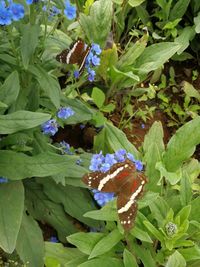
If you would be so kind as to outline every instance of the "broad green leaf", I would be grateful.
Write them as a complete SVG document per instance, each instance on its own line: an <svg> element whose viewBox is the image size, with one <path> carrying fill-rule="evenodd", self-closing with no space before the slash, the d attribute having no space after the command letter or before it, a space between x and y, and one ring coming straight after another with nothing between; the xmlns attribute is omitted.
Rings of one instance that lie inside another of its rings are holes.
<svg viewBox="0 0 200 267"><path fill-rule="evenodd" d="M18 73L17 71L13 71L7 78L4 82L2 86L0 86L0 101L7 105L8 107L15 102L18 96L20 88L19 78Z"/></svg>
<svg viewBox="0 0 200 267"><path fill-rule="evenodd" d="M184 171L183 170L183 174L181 180L180 192L180 196L181 204L184 206L188 205L190 202L192 198L192 191L190 177L188 174L188 172Z"/></svg>
<svg viewBox="0 0 200 267"><path fill-rule="evenodd" d="M135 225L131 231L131 234L138 239L145 242L152 243L153 243L153 242L149 235L146 231L144 231L138 227L136 226Z"/></svg>
<svg viewBox="0 0 200 267"><path fill-rule="evenodd" d="M41 185L35 182L28 180L27 180L25 184L26 194L26 205L33 218L37 220L52 226L57 232L58 234L59 240L63 242L66 242L66 237L70 234L75 233L77 229L76 228L75 226L72 218L66 214L62 205L50 200L43 191L43 189Z"/></svg>
<svg viewBox="0 0 200 267"><path fill-rule="evenodd" d="M144 36L133 44L132 42L130 46L129 46L125 52L120 58L117 64L117 66L120 70L124 68L122 67L132 66L137 58L142 54L147 44L148 36L146 33Z"/></svg>
<svg viewBox="0 0 200 267"><path fill-rule="evenodd" d="M101 108L103 106L105 99L105 93L104 95L103 91L96 87L94 87L92 91L92 95L91 96L94 102L98 108Z"/></svg>
<svg viewBox="0 0 200 267"><path fill-rule="evenodd" d="M190 0L178 0L172 9L170 13L170 21L173 21L177 19L178 18L182 18L186 11L190 2Z"/></svg>
<svg viewBox="0 0 200 267"><path fill-rule="evenodd" d="M50 262L50 259L53 259L60 264L62 264L58 267L65 267L63 266L70 267L68 266L72 267L73 266L72 265L68 265L69 262L77 258L80 258L85 257L85 254L84 254L77 249L75 248L64 247L61 243L59 243L45 242L45 265L46 263L46 262ZM47 267L56 267L54 266L48 266L47 264ZM87 257L87 255L85 259L86 261ZM77 267L77 265L75 265L74 267Z"/></svg>
<svg viewBox="0 0 200 267"><path fill-rule="evenodd" d="M163 166L163 162L157 162L156 165L156 169L158 169L160 171L161 177L165 177L169 182L171 185L175 185L176 184L181 180L182 176L182 174L181 169L176 170L176 172L171 172L167 171L165 167Z"/></svg>
<svg viewBox="0 0 200 267"><path fill-rule="evenodd" d="M193 85L186 81L184 81L183 84L183 89L186 95L190 97L194 97L195 98L200 102L200 94L197 89L194 88Z"/></svg>
<svg viewBox="0 0 200 267"><path fill-rule="evenodd" d="M200 196L199 196L196 198L192 201L191 201L190 205L191 203L191 207L190 218L192 220L197 220L195 221L200 222L199 210L200 204Z"/></svg>
<svg viewBox="0 0 200 267"><path fill-rule="evenodd" d="M166 267L184 267L186 266L186 262L183 256L177 251L176 251L171 255L170 256L166 264Z"/></svg>
<svg viewBox="0 0 200 267"><path fill-rule="evenodd" d="M133 244L133 249L135 252L135 254L139 257L142 262L144 266L145 267L156 267L157 265L154 259L151 254L150 250L141 246L137 245L134 242Z"/></svg>
<svg viewBox="0 0 200 267"><path fill-rule="evenodd" d="M134 81L135 82L139 82L139 76L135 75L132 71L121 71L115 67L113 65L111 75L112 75L111 78L114 84L115 83L121 83L122 85L122 82L125 88L125 83L131 82L133 86ZM128 82L127 81L128 78Z"/></svg>
<svg viewBox="0 0 200 267"><path fill-rule="evenodd" d="M180 222L182 223L186 220L187 220L190 214L191 209L191 205L187 205L189 206L184 206L179 212L176 216L177 217L175 218L180 217Z"/></svg>
<svg viewBox="0 0 200 267"><path fill-rule="evenodd" d="M62 186L61 184L57 184L57 186L51 179L45 178L47 179L37 179L37 182L38 181L43 185L45 194L53 201L56 203L61 203L63 206L65 211L71 216L92 227L100 227L100 223L91 219L84 217L83 215L94 208L93 200L90 193L89 193L87 189L81 188L76 187L68 185Z"/></svg>
<svg viewBox="0 0 200 267"><path fill-rule="evenodd" d="M129 152L133 154L137 159L139 155L139 153L135 147L129 142L125 134L120 130L116 127L109 123L105 123L103 131L103 133L99 132L101 133L95 137L94 148L95 151L99 151L102 150L104 154L105 153L110 152L114 152L118 150L123 148L127 150L127 152Z"/></svg>
<svg viewBox="0 0 200 267"><path fill-rule="evenodd" d="M84 214L85 217L88 217L96 220L113 221L117 220L117 213L115 201L108 202L105 206L98 210L96 210L90 211Z"/></svg>
<svg viewBox="0 0 200 267"><path fill-rule="evenodd" d="M89 259L96 257L105 253L109 251L121 240L122 236L118 230L119 229L115 229L106 236L101 239L94 247L89 257Z"/></svg>
<svg viewBox="0 0 200 267"><path fill-rule="evenodd" d="M124 267L138 267L138 265L134 255L126 249L124 249L123 257Z"/></svg>
<svg viewBox="0 0 200 267"><path fill-rule="evenodd" d="M24 190L23 185L20 180L16 182L10 182L6 184L0 184L0 215L1 213L0 220L0 246L4 251L8 253L12 253L14 251L16 244L17 238L20 228L24 207Z"/></svg>
<svg viewBox="0 0 200 267"><path fill-rule="evenodd" d="M28 70L35 75L38 82L41 88L50 99L54 106L58 109L60 106L60 99L61 91L60 86L57 80L51 76L48 72L40 66L38 64L37 68L36 66L29 66Z"/></svg>
<svg viewBox="0 0 200 267"><path fill-rule="evenodd" d="M149 231L150 232L157 238L155 239L158 239L162 243L164 239L164 237L160 231L155 228L157 227L154 227L149 221L145 221L143 222L146 227Z"/></svg>
<svg viewBox="0 0 200 267"><path fill-rule="evenodd" d="M154 123L147 134L146 133L143 146L144 152L144 160L146 163L146 174L149 180L149 182L147 186L149 190L159 191L161 189L157 187L157 184L160 178L160 173L156 168L156 163L160 161L161 162L163 150L164 152L163 131L162 124L159 122L154 122Z"/></svg>
<svg viewBox="0 0 200 267"><path fill-rule="evenodd" d="M82 252L86 254L90 255L91 252L94 247L105 235L102 233L76 233L67 237L67 241L74 245L75 246Z"/></svg>
<svg viewBox="0 0 200 267"><path fill-rule="evenodd" d="M106 82L108 78L108 73L107 73L109 69L117 63L118 57L117 48L116 44L113 44L112 48L107 49L102 51L101 56L101 63L99 67L98 68L97 72Z"/></svg>
<svg viewBox="0 0 200 267"><path fill-rule="evenodd" d="M43 267L44 265L44 244L43 239L42 232L40 228L37 223L31 216L24 213L21 226L18 237L17 242L16 249L18 254L25 264L26 263L28 262L30 267Z"/></svg>
<svg viewBox="0 0 200 267"><path fill-rule="evenodd" d="M45 266L48 267L61 267L61 266L58 260L50 257L47 257L45 260Z"/></svg>
<svg viewBox="0 0 200 267"><path fill-rule="evenodd" d="M33 128L40 125L45 122L51 118L51 115L43 113L36 112L32 112L23 110L21 111L17 111L13 113L5 115L0 115L0 134L9 134L14 133L19 131Z"/></svg>
<svg viewBox="0 0 200 267"><path fill-rule="evenodd" d="M136 61L134 68L138 69L139 73L140 74L144 74L157 69L160 67L179 50L180 46L180 45L174 42L164 42L162 43L154 44L146 48L142 54Z"/></svg>
<svg viewBox="0 0 200 267"><path fill-rule="evenodd" d="M128 1L129 5L131 5L133 7L139 6L141 4L146 0L130 0Z"/></svg>
<svg viewBox="0 0 200 267"><path fill-rule="evenodd" d="M179 35L179 36L175 38L175 42L178 43L179 43L180 47L178 51L177 52L178 55L181 55L186 48L190 45L190 41L194 38L195 34L195 32L194 27L188 26L186 27L184 27L182 31Z"/></svg>
<svg viewBox="0 0 200 267"><path fill-rule="evenodd" d="M195 31L196 33L200 33L200 11L196 17L194 17Z"/></svg>
<svg viewBox="0 0 200 267"><path fill-rule="evenodd" d="M34 156L28 156L22 153L17 153L13 151L5 150L0 150L0 176L6 177L13 180L17 180L29 177L42 177L54 175L60 173L66 172L66 175L73 175L69 172L74 168L78 168L75 164L76 159L72 156L66 155L59 155L47 152ZM12 167L11 163L12 161Z"/></svg>
<svg viewBox="0 0 200 267"><path fill-rule="evenodd" d="M107 37L110 31L112 18L113 16L112 1L110 0L98 0L100 1L95 1L91 7L90 8L90 13L87 17L85 14L81 13L80 16L80 23L85 33L90 41L91 42L97 43L101 46L103 47L105 43Z"/></svg>
<svg viewBox="0 0 200 267"><path fill-rule="evenodd" d="M83 263L77 266L80 267L112 267L110 266L115 267L124 267L124 266L121 260L115 258L107 257L103 257L101 258L93 259ZM67 265L66 267L68 267Z"/></svg>
<svg viewBox="0 0 200 267"><path fill-rule="evenodd" d="M156 199L157 200L153 202L149 205L153 218L157 220L159 228L160 227L162 227L163 222L166 218L167 213L169 209L169 207L167 203L163 198L159 197Z"/></svg>
<svg viewBox="0 0 200 267"><path fill-rule="evenodd" d="M40 32L40 26L37 24L34 25L30 24L25 24L21 26L22 34L20 46L20 48L22 59L23 64L25 69L27 69L30 61L31 61L33 55L38 43L38 40Z"/></svg>
<svg viewBox="0 0 200 267"><path fill-rule="evenodd" d="M142 198L138 201L139 207L139 209L149 206L151 203L157 201L157 199L159 196L159 194L154 192L149 191L147 192L146 192ZM145 187L146 189L146 184Z"/></svg>
<svg viewBox="0 0 200 267"><path fill-rule="evenodd" d="M200 258L200 250L199 246L196 245L196 246L189 248L178 249L178 252L180 252L187 262L190 261L198 260L199 262Z"/></svg>
<svg viewBox="0 0 200 267"><path fill-rule="evenodd" d="M186 123L180 128L177 130L168 143L166 151L163 156L165 166L168 171L172 172L176 171L180 166L181 168L181 164L191 156L192 156L195 150L196 144L197 146L200 142L200 135L197 134L200 128L200 118L198 115L196 118Z"/></svg>

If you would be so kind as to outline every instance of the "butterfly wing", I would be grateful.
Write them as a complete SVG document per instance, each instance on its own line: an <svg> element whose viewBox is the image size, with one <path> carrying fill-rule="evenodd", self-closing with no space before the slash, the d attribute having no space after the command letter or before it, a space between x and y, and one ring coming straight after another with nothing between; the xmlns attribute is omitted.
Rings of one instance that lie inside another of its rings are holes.
<svg viewBox="0 0 200 267"><path fill-rule="evenodd" d="M146 178L143 173L136 172L131 174L126 181L126 183L122 186L120 191L118 194L117 202L117 206L118 214L120 222L125 230L127 231L131 229L133 225L137 212L137 200L143 193L143 189L146 182Z"/></svg>
<svg viewBox="0 0 200 267"><path fill-rule="evenodd" d="M69 54L69 49L66 49L64 50L59 54L56 56L56 60L60 62L61 63L66 64L67 62L66 63L68 52Z"/></svg>
<svg viewBox="0 0 200 267"><path fill-rule="evenodd" d="M96 189L103 192L112 192L117 193L120 189L123 184L125 184L127 179L135 169L135 167L133 163L128 160L124 161L126 162L117 163L112 166L109 171L105 172L102 172L98 171L87 174L83 176L82 181L87 185L92 188Z"/></svg>

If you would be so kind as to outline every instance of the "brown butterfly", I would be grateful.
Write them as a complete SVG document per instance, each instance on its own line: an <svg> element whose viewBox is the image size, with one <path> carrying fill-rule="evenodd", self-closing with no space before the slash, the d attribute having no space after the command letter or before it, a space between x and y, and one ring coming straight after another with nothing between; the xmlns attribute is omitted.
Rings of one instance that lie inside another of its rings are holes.
<svg viewBox="0 0 200 267"><path fill-rule="evenodd" d="M144 186L147 182L147 178L145 177L144 173L137 171L134 163L127 159L126 161L119 163L114 164L110 169L110 170L106 172L102 172L98 171L87 174L83 176L82 181L91 188L96 189L103 192L114 192L117 197L117 209L120 222L126 232L131 229L133 225L137 212L137 201L139 197L143 195Z"/></svg>

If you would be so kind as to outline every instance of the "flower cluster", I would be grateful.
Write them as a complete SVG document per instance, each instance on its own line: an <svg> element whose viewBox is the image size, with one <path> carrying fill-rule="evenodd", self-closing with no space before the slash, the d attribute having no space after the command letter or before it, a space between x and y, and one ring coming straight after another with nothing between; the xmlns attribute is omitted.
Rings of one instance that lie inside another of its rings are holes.
<svg viewBox="0 0 200 267"><path fill-rule="evenodd" d="M41 125L42 130L44 134L52 136L54 136L58 130L59 125L56 119L50 119ZM59 119L63 119L65 120L71 116L74 115L75 112L69 107L62 107L58 110L57 115L57 116Z"/></svg>
<svg viewBox="0 0 200 267"><path fill-rule="evenodd" d="M94 81L94 80L96 73L93 67L101 65L100 64L100 57L99 57L102 51L99 45L94 43L93 43L90 50L89 54L86 59L85 67L86 67L88 74L88 79L90 82Z"/></svg>
<svg viewBox="0 0 200 267"><path fill-rule="evenodd" d="M69 20L74 20L72 19L76 18L76 6L71 5L70 1L68 0L65 1L65 6L64 13Z"/></svg>
<svg viewBox="0 0 200 267"><path fill-rule="evenodd" d="M12 0L8 0L8 6L5 1L1 1L0 4L0 25L5 26L5 25L9 25L13 22L11 21L17 21L23 18L25 14L24 6L20 4L16 3L15 4Z"/></svg>
<svg viewBox="0 0 200 267"><path fill-rule="evenodd" d="M141 161L135 159L133 154L126 152L126 150L122 149L120 149L113 154L109 154L109 153L104 156L101 151L99 154L94 154L92 157L91 162L89 168L92 171L97 171L106 172L110 169L112 165L118 162L123 162L127 159L131 160L134 163L137 170L140 171L143 169L143 165ZM104 206L107 202L111 201L114 197L114 193L107 193L101 192L97 190L92 190L93 194L94 194L94 198L96 201L100 206Z"/></svg>

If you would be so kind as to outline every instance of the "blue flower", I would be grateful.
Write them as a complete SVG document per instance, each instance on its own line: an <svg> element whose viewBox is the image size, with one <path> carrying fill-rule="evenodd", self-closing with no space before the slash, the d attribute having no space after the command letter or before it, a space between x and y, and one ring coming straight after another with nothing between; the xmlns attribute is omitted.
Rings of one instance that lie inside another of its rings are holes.
<svg viewBox="0 0 200 267"><path fill-rule="evenodd" d="M6 9L5 2L2 2L0 5L0 25L10 25L12 21L12 13L7 7Z"/></svg>
<svg viewBox="0 0 200 267"><path fill-rule="evenodd" d="M109 163L102 163L101 167L98 169L102 172L106 172L109 171L109 170L111 166Z"/></svg>
<svg viewBox="0 0 200 267"><path fill-rule="evenodd" d="M76 79L79 78L80 75L79 70L75 70L74 72L74 76Z"/></svg>
<svg viewBox="0 0 200 267"><path fill-rule="evenodd" d="M100 167L104 162L104 155L103 157L102 152L98 153L100 154L94 154L91 159L91 165L90 163L89 169L92 171L99 171Z"/></svg>
<svg viewBox="0 0 200 267"><path fill-rule="evenodd" d="M7 183L8 183L8 179L3 177L0 177L0 184Z"/></svg>
<svg viewBox="0 0 200 267"><path fill-rule="evenodd" d="M142 123L141 126L142 130L143 129L145 128L145 124Z"/></svg>
<svg viewBox="0 0 200 267"><path fill-rule="evenodd" d="M11 10L12 15L12 19L15 21L17 21L24 17L25 13L24 7L23 5L11 2L9 8L10 12Z"/></svg>
<svg viewBox="0 0 200 267"><path fill-rule="evenodd" d="M141 161L137 160L135 160L134 164L135 162L135 166L138 171L142 171L143 167L143 165Z"/></svg>
<svg viewBox="0 0 200 267"><path fill-rule="evenodd" d="M58 130L58 124L55 119L51 119L47 121L48 122L43 123L41 127L44 134L51 135L51 136L55 135L55 134Z"/></svg>
<svg viewBox="0 0 200 267"><path fill-rule="evenodd" d="M41 0L26 0L26 2L28 5L39 2Z"/></svg>
<svg viewBox="0 0 200 267"><path fill-rule="evenodd" d="M96 74L95 71L89 68L88 69L88 80L91 82L93 82Z"/></svg>
<svg viewBox="0 0 200 267"><path fill-rule="evenodd" d="M91 49L98 55L100 55L102 51L99 45L94 43L93 42L92 47Z"/></svg>
<svg viewBox="0 0 200 267"><path fill-rule="evenodd" d="M98 204L98 205L102 207L103 206L108 202L114 199L115 196L114 193L107 193L101 192L97 190L92 190L93 194L94 194L94 198Z"/></svg>
<svg viewBox="0 0 200 267"><path fill-rule="evenodd" d="M70 146L67 142L63 141L61 143L60 141L61 148L62 146L63 152L64 152L69 155L73 155L74 154L71 150Z"/></svg>
<svg viewBox="0 0 200 267"><path fill-rule="evenodd" d="M94 55L91 60L93 65L96 66L100 65L100 58L97 57L97 55Z"/></svg>
<svg viewBox="0 0 200 267"><path fill-rule="evenodd" d="M127 154L127 158L133 162L135 163L135 159L133 155L134 154L128 153Z"/></svg>
<svg viewBox="0 0 200 267"><path fill-rule="evenodd" d="M67 0L65 3L65 7L66 6L64 10L64 13L69 20L74 20L72 19L76 18L76 6L71 5L70 3L71 2Z"/></svg>
<svg viewBox="0 0 200 267"><path fill-rule="evenodd" d="M62 109L61 107L57 113L57 117L61 119L66 119L73 115L74 115L75 112L69 107L62 107Z"/></svg>
<svg viewBox="0 0 200 267"><path fill-rule="evenodd" d="M125 161L126 157L126 150L122 149L119 150L115 152L115 157L117 161L117 162L121 162Z"/></svg>
<svg viewBox="0 0 200 267"><path fill-rule="evenodd" d="M116 158L115 160L115 155L113 154L108 154L110 153L106 154L105 158L104 159L105 163L107 163L111 166L116 163L117 163Z"/></svg>
<svg viewBox="0 0 200 267"><path fill-rule="evenodd" d="M57 238L58 237L52 236L51 236L49 241L53 243L58 243L59 242Z"/></svg>

